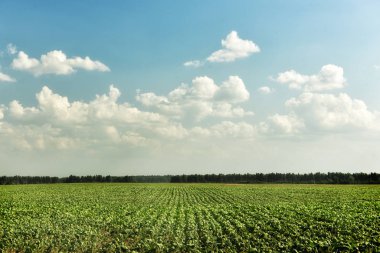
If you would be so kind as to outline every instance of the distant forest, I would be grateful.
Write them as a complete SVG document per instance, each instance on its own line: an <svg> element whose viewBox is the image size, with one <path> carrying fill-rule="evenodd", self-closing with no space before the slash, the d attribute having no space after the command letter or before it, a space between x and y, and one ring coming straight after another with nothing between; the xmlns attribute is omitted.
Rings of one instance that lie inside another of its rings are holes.
<svg viewBox="0 0 380 253"><path fill-rule="evenodd" d="M0 185L21 184L41 184L64 183L109 183L114 182L137 183L219 183L254 184L277 183L302 184L380 184L380 173L343 173L335 172L333 173L310 173L306 174L284 173L269 173L265 174L261 173L249 174L207 174L203 175L199 174L185 175L162 175L140 176L104 176L100 175L88 176L79 176L71 175L67 177L33 176L0 176Z"/></svg>

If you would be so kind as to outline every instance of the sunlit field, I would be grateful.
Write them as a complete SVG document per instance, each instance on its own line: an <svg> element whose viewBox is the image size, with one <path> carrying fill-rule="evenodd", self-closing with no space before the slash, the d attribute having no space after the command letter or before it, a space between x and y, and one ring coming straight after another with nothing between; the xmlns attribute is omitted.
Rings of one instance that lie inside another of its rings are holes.
<svg viewBox="0 0 380 253"><path fill-rule="evenodd" d="M288 252L347 251L380 252L380 186L372 185L363 186L359 185L240 185L218 184L105 184L72 184L0 186L0 248L5 252L62 252L70 251L81 252L129 252L133 251L144 252L276 252L283 251Z"/></svg>

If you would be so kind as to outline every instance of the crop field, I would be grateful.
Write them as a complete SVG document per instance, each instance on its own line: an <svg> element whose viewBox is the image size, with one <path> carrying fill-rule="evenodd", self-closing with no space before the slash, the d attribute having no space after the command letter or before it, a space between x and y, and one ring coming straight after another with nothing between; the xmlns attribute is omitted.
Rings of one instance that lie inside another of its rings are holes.
<svg viewBox="0 0 380 253"><path fill-rule="evenodd" d="M245 185L211 184L115 184L72 184L0 186L0 249L4 252L198 252L333 252L380 252L380 186L372 185Z"/></svg>

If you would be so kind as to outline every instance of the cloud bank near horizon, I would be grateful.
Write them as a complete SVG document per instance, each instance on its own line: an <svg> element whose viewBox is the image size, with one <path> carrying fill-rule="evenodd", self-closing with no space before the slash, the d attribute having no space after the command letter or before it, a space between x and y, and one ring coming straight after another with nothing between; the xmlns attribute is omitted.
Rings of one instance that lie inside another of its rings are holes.
<svg viewBox="0 0 380 253"><path fill-rule="evenodd" d="M291 90L296 82L298 91L303 87L298 96L288 98L281 109L288 113L277 113L270 115L263 121L257 121L251 109L245 109L244 105L251 97L242 79L237 76L231 76L218 86L212 78L205 76L194 77L190 85L183 84L171 91L166 95L158 95L152 92L142 92L138 90L134 98L141 106L135 106L130 103L120 103L121 91L116 87L110 84L108 93L99 95L90 101L71 101L68 97L55 93L48 86L44 86L36 95L37 106L24 106L20 101L14 100L7 105L0 105L0 133L1 143L9 143L8 147L22 150L45 149L68 149L87 148L96 150L100 146L105 147L111 145L148 146L169 140L192 140L241 138L253 141L257 139L283 137L299 139L315 133L327 135L339 132L370 132L378 135L380 131L380 113L369 109L363 100L352 98L346 93L319 93L320 90L342 89L345 82L342 68L334 65L325 65L319 74L299 77L294 71L280 73L275 81L288 84ZM272 90L268 87L260 87L261 92L267 94Z"/></svg>
<svg viewBox="0 0 380 253"><path fill-rule="evenodd" d="M298 95L287 98L279 112L267 115L264 120L258 120L253 112L255 108L247 108L246 103L253 99L244 82L239 76L230 76L219 85L209 76L197 76L189 84L182 84L165 95L137 90L134 102L119 102L122 95L119 89L114 85L110 85L107 93L98 95L90 101L73 101L45 86L35 95L36 106L24 106L21 101L13 100L8 104L0 104L0 149L5 153L39 154L48 153L54 157L63 152L82 165L75 154L79 152L87 157L83 166L98 166L91 163L90 157L99 157L93 160L101 164L101 156L113 157L121 163L118 167L122 172L122 161L128 157L128 161L136 159L135 166L157 166L165 171L163 167L152 162L166 159L164 165L179 166L180 161L188 161L192 156L201 157L199 167L209 166L223 168L233 165L234 159L241 166L254 157L265 169L269 161L261 159L259 154L280 146L287 145L297 150L301 144L312 150L321 145L337 146L354 136L360 136L362 141L380 138L380 113L374 110L370 110L364 101L352 97L346 93L325 93L329 91L340 90L347 84L341 67L329 64L322 67L319 73L307 76L299 74L295 71L279 73L277 79L271 79L280 85L287 84L290 90L296 88ZM296 160L296 155L284 150L282 154L272 150L280 157L279 162L292 158ZM258 94L263 96L272 93L275 89L264 86L258 89ZM337 154L329 164L341 164L341 155ZM329 143L337 138L336 133L344 137L337 142ZM142 163L142 153L150 162ZM145 169L141 173L148 173Z"/></svg>

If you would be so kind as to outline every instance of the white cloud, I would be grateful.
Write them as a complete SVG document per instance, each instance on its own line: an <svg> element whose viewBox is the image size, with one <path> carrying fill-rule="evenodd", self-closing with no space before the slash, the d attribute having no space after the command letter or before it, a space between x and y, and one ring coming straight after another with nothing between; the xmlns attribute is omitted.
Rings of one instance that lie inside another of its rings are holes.
<svg viewBox="0 0 380 253"><path fill-rule="evenodd" d="M0 119L1 121L4 117L4 112L5 108L4 107L0 105Z"/></svg>
<svg viewBox="0 0 380 253"><path fill-rule="evenodd" d="M207 61L212 62L232 62L238 59L245 58L249 56L253 53L260 52L260 48L253 42L249 40L244 40L239 37L237 31L233 31L228 34L226 38L221 41L222 49L216 51L211 54L207 59Z"/></svg>
<svg viewBox="0 0 380 253"><path fill-rule="evenodd" d="M83 69L89 71L96 71L105 72L110 70L107 66L99 61L93 61L87 55L84 59L80 57L68 58L62 51L56 50L48 52L47 54L41 56L40 60L34 58L30 58L25 52L21 51L19 52L17 57L13 60L11 65L13 69L29 72L36 76L44 75L48 74L63 75L68 75L74 73L78 69Z"/></svg>
<svg viewBox="0 0 380 253"><path fill-rule="evenodd" d="M201 76L193 79L189 85L183 84L164 95L157 95L152 92L142 93L137 91L136 100L144 106L144 110L126 102L120 102L122 95L117 87L110 85L108 93L97 95L91 101L72 101L67 97L56 93L45 85L36 95L36 105L26 106L15 100L6 105L0 105L0 144L1 151L9 149L36 152L47 152L52 153L76 151L93 152L90 156L119 152L125 155L136 152L141 154L154 153L161 157L163 153L175 156L182 152L188 154L203 153L206 158L212 148L220 156L222 151L224 156L239 157L240 152L247 152L250 158L253 152L258 158L264 144L266 153L273 148L272 143L278 144L272 137L279 137L283 140L291 142L296 138L303 142L308 134L321 134L332 137L332 133L362 133L380 133L380 113L369 110L363 101L354 99L343 93L338 95L304 92L298 96L287 100L285 104L286 113L275 113L263 122L255 123L244 117L253 114L240 106L251 97L243 81L237 76L231 76L223 82L219 84L207 76ZM267 160L268 154L263 156Z"/></svg>
<svg viewBox="0 0 380 253"><path fill-rule="evenodd" d="M111 70L104 64L99 61L95 61L91 60L88 56L84 57L86 58L76 57L69 59L67 59L68 64L74 68L83 69L89 71L95 71L106 72Z"/></svg>
<svg viewBox="0 0 380 253"><path fill-rule="evenodd" d="M5 142L11 142L10 146L19 149L32 150L84 148L100 145L111 146L115 144L138 146L151 145L155 139L181 140L185 138L191 138L196 133L185 127L168 113L169 117L153 112L145 112L127 103L117 103L122 93L111 84L108 94L98 95L90 102L76 101L71 101L66 97L55 93L45 85L36 95L37 105L29 107L23 106L18 100L11 101L8 106L1 106L0 115L1 122L0 127L0 138ZM155 96L153 93L144 95L146 102L154 104L166 102L171 103L187 113L192 112L198 114L209 114L220 117L228 117L243 116L247 114L242 108L233 106L225 101L211 102L214 96L221 88L214 84L213 80L206 77L198 77L193 80L193 86L185 88L185 93L181 95L177 91L171 94L169 98ZM241 123L224 122L203 130L219 138L226 136L250 136L254 126ZM188 101L184 104L180 104L182 97ZM233 86L225 88L233 89Z"/></svg>
<svg viewBox="0 0 380 253"><path fill-rule="evenodd" d="M64 136L61 129L47 124L36 125L14 124L6 123L0 126L0 138L7 141L8 147L13 149L30 150L44 150L52 148L56 149L60 149L79 148L79 146L82 146L82 142L72 137Z"/></svg>
<svg viewBox="0 0 380 253"><path fill-rule="evenodd" d="M0 82L15 82L16 80L8 75L4 74L5 73L0 72Z"/></svg>
<svg viewBox="0 0 380 253"><path fill-rule="evenodd" d="M246 58L250 56L251 54L260 52L260 49L253 41L241 39L236 31L231 31L226 38L221 40L222 49L216 51L211 54L206 60L202 61L198 60L194 60L188 61L183 64L186 67L192 67L197 68L203 66L207 62L213 62L211 63L220 62L232 62L238 59Z"/></svg>
<svg viewBox="0 0 380 253"><path fill-rule="evenodd" d="M218 99L232 103L240 103L248 100L250 96L249 92L248 92L242 79L237 76L230 76L228 80L224 81L215 97L219 98Z"/></svg>
<svg viewBox="0 0 380 253"><path fill-rule="evenodd" d="M214 82L212 79L206 76L202 76L204 77L196 77L192 82L192 88L190 91L191 95L189 96L193 96L200 99L212 99L219 88Z"/></svg>
<svg viewBox="0 0 380 253"><path fill-rule="evenodd" d="M16 100L10 101L8 110L9 112L11 117L16 119L29 120L30 118L34 118L38 113L38 109L34 107L30 107L24 108L20 102Z"/></svg>
<svg viewBox="0 0 380 253"><path fill-rule="evenodd" d="M22 51L21 50L18 54L18 58L14 59L12 62L12 68L20 70L27 70L32 71L32 69L36 69L40 64L40 63L37 59L31 58L25 53Z"/></svg>
<svg viewBox="0 0 380 253"><path fill-rule="evenodd" d="M287 84L291 89L295 89L307 91L323 91L335 89L339 89L343 88L346 84L346 80L344 77L344 73L343 68L332 64L328 64L323 66L318 74L312 75L304 75L299 73L294 70L290 70L285 72L279 73L276 79L273 80L283 84Z"/></svg>
<svg viewBox="0 0 380 253"><path fill-rule="evenodd" d="M246 112L243 108L234 105L247 101L250 95L245 86L243 81L238 76L231 76L219 86L215 84L214 80L206 76L201 77L197 77L192 80L192 85L190 86L184 84L170 92L167 96L159 96L153 93L138 93L136 96L136 100L146 107L154 109L162 113L175 118L188 119L198 121L208 116L232 118L233 117L242 117L248 115L252 115L252 112Z"/></svg>
<svg viewBox="0 0 380 253"><path fill-rule="evenodd" d="M69 102L68 98L55 93L45 85L40 92L35 95L38 103L37 107L24 107L17 101L12 101L9 105L8 111L10 116L14 119L24 121L26 120L37 123L41 121L48 122L55 125L70 124L86 124L90 122L101 121L105 121L124 123L136 123L143 122L147 123L152 122L164 122L165 118L156 113L147 112L143 112L136 108L131 106L127 103L120 104L116 102L122 93L111 84L109 94L97 95L95 99L87 103L79 101Z"/></svg>
<svg viewBox="0 0 380 253"><path fill-rule="evenodd" d="M45 85L40 92L36 94L37 106L25 107L19 102L15 100L9 103L8 107L0 106L1 118L3 119L0 128L0 139L8 137L7 141L12 142L14 147L25 149L70 148L75 146L82 147L96 145L100 143L115 142L128 145L134 145L138 146L150 143L142 134L152 135L152 133L157 133L157 129L170 128L173 123L169 122L164 116L151 112L144 112L126 103L118 103L121 92L111 84L109 94L97 95L95 99L89 102L76 101L70 102L68 98L55 93ZM46 127L47 130L45 134L41 129Z"/></svg>
<svg viewBox="0 0 380 253"><path fill-rule="evenodd" d="M240 122L236 123L229 121L224 121L222 122L217 124L210 127L211 134L220 137L224 138L222 137L228 136L238 138L251 138L255 137L257 133L256 128L252 125L245 122Z"/></svg>
<svg viewBox="0 0 380 253"><path fill-rule="evenodd" d="M173 139L182 139L188 136L188 130L181 125L183 124L177 123L173 123L171 124L163 125L156 127L155 126L153 131L163 137Z"/></svg>
<svg viewBox="0 0 380 253"><path fill-rule="evenodd" d="M204 65L204 63L198 60L191 60L193 61L188 61L183 64L186 67L191 67L196 68L200 67Z"/></svg>
<svg viewBox="0 0 380 253"><path fill-rule="evenodd" d="M258 87L258 92L262 94L269 94L274 92L275 91L274 89L267 86L263 86L259 88Z"/></svg>
<svg viewBox="0 0 380 253"><path fill-rule="evenodd" d="M39 110L44 114L55 120L62 122L84 122L86 119L88 111L88 104L80 102L76 102L70 103L67 97L60 96L59 94L56 94L45 85L40 92L36 96L38 103Z"/></svg>
<svg viewBox="0 0 380 253"><path fill-rule="evenodd" d="M129 131L120 132L117 127L116 127L112 125L109 125L104 128L105 135L106 133L106 137L111 143L118 144L128 144L134 146L144 146L148 144L149 144L149 140L142 136L138 133L137 132Z"/></svg>
<svg viewBox="0 0 380 253"><path fill-rule="evenodd" d="M18 51L17 52L17 47L11 43L10 42L7 46L7 50L8 54L13 55L17 53Z"/></svg>
<svg viewBox="0 0 380 253"><path fill-rule="evenodd" d="M299 89L303 88L303 85L308 81L308 77L304 75L302 75L293 70L289 70L278 74L278 76L275 80L280 83L287 84L289 85L289 88L294 89Z"/></svg>
<svg viewBox="0 0 380 253"><path fill-rule="evenodd" d="M375 65L372 67L376 70L380 70L380 65Z"/></svg>
<svg viewBox="0 0 380 253"><path fill-rule="evenodd" d="M327 94L303 93L299 97L290 99L286 102L286 106L303 118L308 127L311 128L316 127L320 129L329 130L357 129L380 130L380 113L368 110L367 105L361 100L353 99L348 95L344 93L341 93L337 95Z"/></svg>
<svg viewBox="0 0 380 253"><path fill-rule="evenodd" d="M61 173L60 175L84 173L92 174L99 173L130 174L178 173L178 170L163 170L167 168L182 169L185 174L189 167L198 168L200 173L208 168L215 168L215 172L228 172L232 168L242 168L239 172L246 173L247 164L254 164L270 171L274 168L289 169L299 166L304 167L311 161L317 169L344 166L356 167L362 164L364 156L368 169L376 165L378 154L377 148L380 129L380 116L378 112L369 110L363 101L354 99L343 93L338 95L305 92L287 101L285 105L286 113L276 113L260 123L254 123L249 119L239 118L251 114L238 106L250 97L242 80L238 77L230 77L219 85L209 77L195 77L190 85L182 85L163 96L150 92L146 93L137 92L137 100L148 109L144 110L122 101L122 94L117 87L111 84L107 93L98 95L89 101L72 101L67 97L56 93L45 85L36 95L36 105L26 106L15 100L6 105L0 105L0 155L6 169L11 166L7 173ZM77 167L91 169L67 171L67 164L73 164ZM205 120L188 122L191 117Z"/></svg>
<svg viewBox="0 0 380 253"><path fill-rule="evenodd" d="M262 132L267 133L272 133L272 132L292 135L301 132L304 128L305 126L303 120L298 117L294 114L285 115L275 114L275 115L268 117L267 121L260 124L260 128Z"/></svg>

